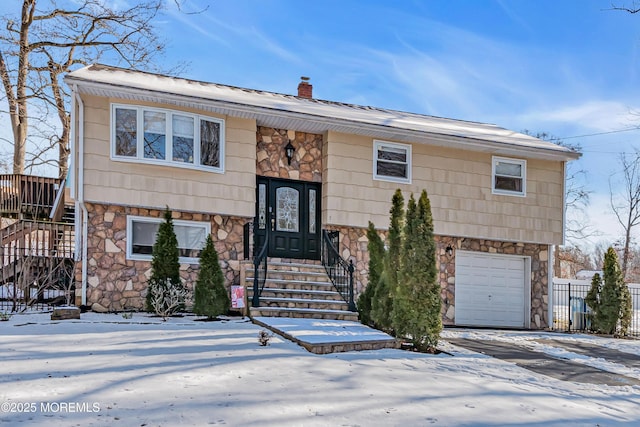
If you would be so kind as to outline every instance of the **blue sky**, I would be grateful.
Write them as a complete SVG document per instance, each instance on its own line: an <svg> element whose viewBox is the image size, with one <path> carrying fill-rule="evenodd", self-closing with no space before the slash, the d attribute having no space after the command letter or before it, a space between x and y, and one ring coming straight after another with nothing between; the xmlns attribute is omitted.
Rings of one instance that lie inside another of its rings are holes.
<svg viewBox="0 0 640 427"><path fill-rule="evenodd" d="M582 146L584 155L573 167L587 170L587 187L593 192L589 212L592 222L604 235L591 240L609 240L622 232L609 212L609 178L617 169L619 154L640 147L640 130L626 130L640 125L640 16L611 9L611 0L431 0L427 1L329 0L310 2L286 0L189 1L184 6L183 11L208 10L191 16L170 8L161 23L168 40L168 63L183 61L190 63L184 77L251 88L294 94L301 75L310 77L317 98L490 123L518 131L546 132Z"/></svg>
<svg viewBox="0 0 640 427"><path fill-rule="evenodd" d="M588 188L593 191L590 216L594 225L604 233L603 240L622 233L609 209L609 177L617 169L619 153L640 148L640 131L619 131L640 126L640 15L611 10L611 3L631 5L633 0L322 0L187 0L180 13L172 0L167 0L168 8L156 22L167 43L166 69L184 61L189 64L182 77L270 91L294 94L301 75L310 76L316 98L409 111L458 119L492 123L517 131L546 132L582 146L584 155L573 167L586 169ZM1 2L0 13L12 8L11 2ZM107 0L117 4L128 4L134 0ZM183 13L205 10L198 14Z"/></svg>

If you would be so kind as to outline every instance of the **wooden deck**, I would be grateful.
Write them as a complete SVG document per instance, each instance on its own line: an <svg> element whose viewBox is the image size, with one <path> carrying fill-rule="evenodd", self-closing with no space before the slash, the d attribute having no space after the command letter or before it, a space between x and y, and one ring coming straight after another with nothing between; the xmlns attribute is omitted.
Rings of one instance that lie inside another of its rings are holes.
<svg viewBox="0 0 640 427"><path fill-rule="evenodd" d="M63 189L64 181L59 179L16 174L0 175L0 300L0 305L15 312L34 305L47 304L67 299L60 297L60 293L73 293L73 283L75 240L75 233L73 221L73 206L65 204ZM51 219L64 219L68 222L55 222Z"/></svg>
<svg viewBox="0 0 640 427"><path fill-rule="evenodd" d="M16 218L45 219L49 217L53 208L58 190L63 180L56 178L42 177L18 174L0 174L0 215L12 218Z"/></svg>

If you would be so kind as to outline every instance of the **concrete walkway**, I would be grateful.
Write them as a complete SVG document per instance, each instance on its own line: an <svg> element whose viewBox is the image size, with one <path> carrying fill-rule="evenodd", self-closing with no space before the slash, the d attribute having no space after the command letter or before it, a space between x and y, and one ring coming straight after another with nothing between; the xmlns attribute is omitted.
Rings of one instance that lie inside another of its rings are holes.
<svg viewBox="0 0 640 427"><path fill-rule="evenodd" d="M281 336L297 343L313 353L318 354L324 354L336 352L367 350L373 350L385 348L398 348L399 344L393 337L380 331L366 326L358 322L335 320L299 318L272 317L253 317L253 322L267 328Z"/></svg>
<svg viewBox="0 0 640 427"><path fill-rule="evenodd" d="M515 344L506 343L501 341L485 340L476 340L457 338L449 338L445 340L452 344L496 358L514 363L519 366L534 372L565 381L594 384L601 384L613 386L619 386L640 385L640 380L622 375L610 373L593 367L558 358L552 357L546 354L529 350ZM548 340L552 346L561 346L567 343L554 340ZM608 349L602 349L608 352L613 351Z"/></svg>

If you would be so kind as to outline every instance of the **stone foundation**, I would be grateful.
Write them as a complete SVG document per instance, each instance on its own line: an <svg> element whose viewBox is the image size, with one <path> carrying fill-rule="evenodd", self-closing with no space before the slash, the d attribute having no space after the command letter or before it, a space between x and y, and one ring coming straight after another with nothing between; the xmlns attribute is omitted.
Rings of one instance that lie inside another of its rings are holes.
<svg viewBox="0 0 640 427"><path fill-rule="evenodd" d="M87 245L87 304L95 311L104 312L134 310L143 310L148 280L151 274L151 262L126 259L127 215L158 218L162 218L165 211L131 207L87 203L89 221ZM243 257L243 225L251 219L208 214L173 211L173 219L210 222L211 232L225 279L226 286L239 283L240 271L240 261ZM199 264L180 264L180 276L189 293L187 300L187 309L192 305L192 292L199 270ZM81 262L76 267L76 289L81 289L82 282ZM76 292L77 299L81 299L81 292Z"/></svg>

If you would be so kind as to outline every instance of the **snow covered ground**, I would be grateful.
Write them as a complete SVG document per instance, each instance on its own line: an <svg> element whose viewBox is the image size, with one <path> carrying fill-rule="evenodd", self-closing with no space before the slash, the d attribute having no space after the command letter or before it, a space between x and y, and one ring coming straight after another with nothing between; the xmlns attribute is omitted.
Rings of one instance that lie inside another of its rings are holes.
<svg viewBox="0 0 640 427"><path fill-rule="evenodd" d="M444 330L442 348L454 355L429 355L393 350L316 355L276 336L267 347L259 346L257 336L261 328L245 320L235 319L224 322L197 322L191 317L163 320L136 313L131 320L118 315L83 313L81 321L50 322L48 314L15 315L8 322L0 322L0 426L194 426L217 425L242 426L387 426L391 425L414 426L434 425L451 426L597 426L640 425L640 387L613 387L565 382L538 375L514 365L446 344L447 336L514 341L537 351L558 352L557 348L537 343L533 339L550 337L593 342L630 353L640 354L640 341L617 340L578 335L496 331ZM623 369L615 364L566 352L561 356L612 370ZM640 378L638 370L624 368L625 375Z"/></svg>

